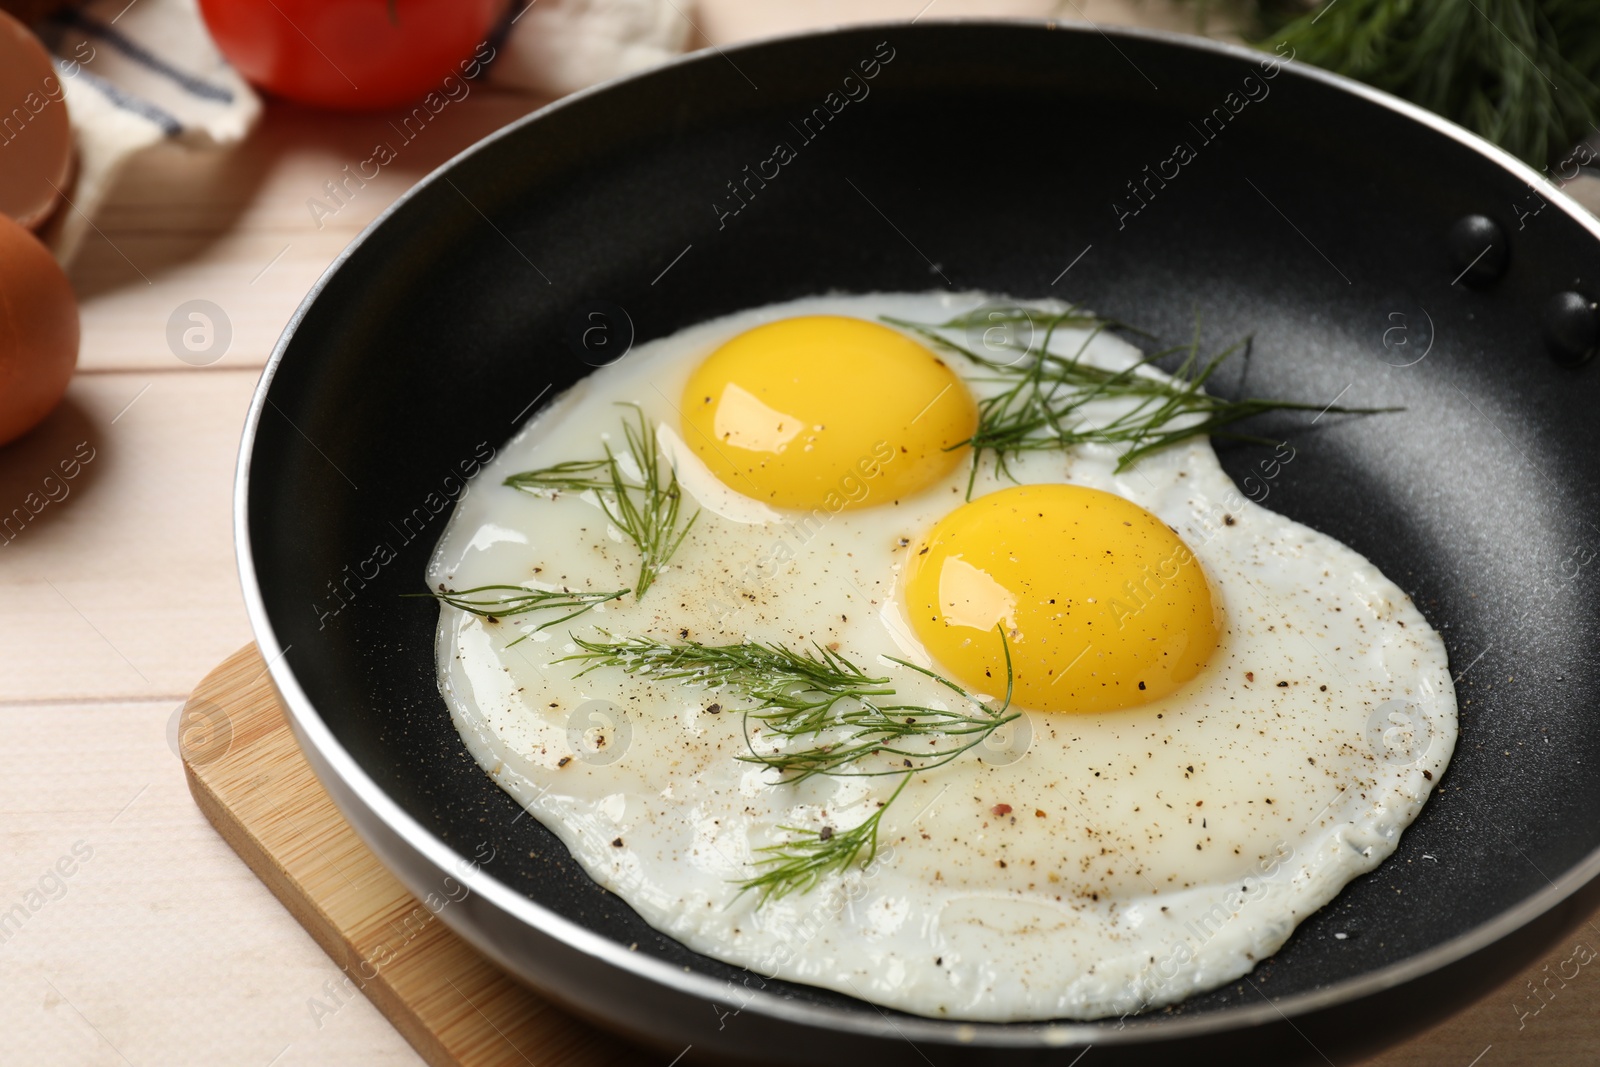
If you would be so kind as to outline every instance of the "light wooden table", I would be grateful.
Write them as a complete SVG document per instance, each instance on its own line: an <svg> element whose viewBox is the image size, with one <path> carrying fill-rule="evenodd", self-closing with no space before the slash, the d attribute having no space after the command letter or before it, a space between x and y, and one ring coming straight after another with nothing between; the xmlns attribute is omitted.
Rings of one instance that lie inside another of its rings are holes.
<svg viewBox="0 0 1600 1067"><path fill-rule="evenodd" d="M347 242L402 190L457 151L540 103L482 89L447 110L338 213L317 223L306 202L386 134L386 116L338 116L272 104L257 135L235 151L208 155L162 146L136 161L119 185L70 274L83 304L81 367L62 408L38 432L0 452L0 513L22 502L64 458L91 454L65 498L47 505L11 542L0 541L0 915L20 903L24 920L0 931L0 1062L31 1065L412 1065L417 1056L362 998L340 999L336 1014L314 1018L310 999L327 998L340 973L208 826L189 798L171 740L176 709L203 673L250 639L235 574L230 528L230 487L243 412L270 347L302 295ZM1386 1065L1443 1065L1592 1062L1600 1022L1600 978L1586 968L1520 1030L1513 1003L1527 994L1516 980L1473 1011L1380 1060ZM915 15L926 0L822 0L784 5L703 0L693 14L703 36L721 44L764 33L855 18ZM166 340L169 315L192 298L220 305L232 326L232 345L215 364L195 368L176 358ZM1063 5L1068 15L1185 27L1189 15L1159 0L1132 9L1115 0ZM1047 14L1050 2L941 2L935 13ZM1600 945L1593 926L1570 938ZM1572 954L1571 942L1549 957L1552 963Z"/></svg>

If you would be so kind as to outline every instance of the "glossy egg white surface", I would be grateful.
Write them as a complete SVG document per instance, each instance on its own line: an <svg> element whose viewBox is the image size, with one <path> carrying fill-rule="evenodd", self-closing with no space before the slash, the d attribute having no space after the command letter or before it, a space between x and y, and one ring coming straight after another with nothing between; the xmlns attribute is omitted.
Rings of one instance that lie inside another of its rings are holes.
<svg viewBox="0 0 1600 1067"><path fill-rule="evenodd" d="M815 777L795 786L750 761L738 696L559 661L577 649L568 635L828 646L891 681L905 702L951 706L951 691L884 656L935 668L908 628L896 595L909 544L967 498L967 465L918 495L829 515L778 511L727 488L681 442L677 401L692 370L720 343L759 324L806 313L941 322L986 300L973 293L827 296L745 311L643 345L583 381L524 425L463 493L426 576L431 589L524 583L533 588L620 590L632 586L639 557L587 494L534 495L501 485L508 474L622 449L622 401L640 406L700 517L654 586L511 645L541 621L534 615L491 620L443 606L437 644L440 686L465 744L493 779L561 839L595 880L621 897L652 926L711 957L921 1015L966 1020L1088 1019L1148 1010L1236 979L1282 945L1299 922L1389 855L1446 767L1457 736L1456 704L1443 643L1405 593L1354 550L1248 500L1222 470L1206 438L1189 439L1116 474L1117 450L1097 445L1026 456L1010 470L1021 482L1068 482L1108 490L1141 505L1175 528L1202 563L1226 614L1221 644L1203 673L1170 698L1103 715L1027 712L979 750L915 777L883 815L879 851L870 864L769 902L739 890L761 848L787 839L786 827L854 827L894 790L896 777ZM1127 367L1142 353L1114 335L1066 330L1051 347L1107 368ZM1014 484L983 463L973 498ZM1317 442L1307 435L1276 453L1281 464Z"/></svg>

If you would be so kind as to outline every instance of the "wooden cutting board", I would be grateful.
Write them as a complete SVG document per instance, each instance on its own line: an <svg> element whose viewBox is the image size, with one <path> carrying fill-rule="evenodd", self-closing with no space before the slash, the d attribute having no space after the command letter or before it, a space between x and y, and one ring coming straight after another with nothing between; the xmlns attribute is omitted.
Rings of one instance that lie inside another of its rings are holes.
<svg viewBox="0 0 1600 1067"><path fill-rule="evenodd" d="M315 777L292 736L259 652L252 644L236 653L208 675L189 698L180 727L180 743L190 790L209 821L349 977L344 987L324 993L330 1012L356 991L366 995L432 1067L607 1067L614 1064L658 1063L659 1054L644 1051L571 1016L521 985L472 949L403 888L356 835ZM1600 924L1593 917L1547 957L1453 1019L1364 1063L1363 1067L1496 1067L1527 1062L1555 1065L1593 1064L1600 1027L1600 960L1577 946L1600 948Z"/></svg>

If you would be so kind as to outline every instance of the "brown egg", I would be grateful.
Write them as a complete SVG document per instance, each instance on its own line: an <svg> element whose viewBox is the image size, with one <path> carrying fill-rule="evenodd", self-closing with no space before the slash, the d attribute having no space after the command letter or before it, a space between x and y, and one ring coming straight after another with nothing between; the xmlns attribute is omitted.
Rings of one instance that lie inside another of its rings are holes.
<svg viewBox="0 0 1600 1067"><path fill-rule="evenodd" d="M77 361L80 333L79 316L72 288L53 256L30 231L0 214L0 446L28 432L55 408L66 390Z"/></svg>
<svg viewBox="0 0 1600 1067"><path fill-rule="evenodd" d="M72 138L63 86L42 43L23 24L0 10L0 212L31 228L37 228L48 218L68 180L72 157Z"/></svg>

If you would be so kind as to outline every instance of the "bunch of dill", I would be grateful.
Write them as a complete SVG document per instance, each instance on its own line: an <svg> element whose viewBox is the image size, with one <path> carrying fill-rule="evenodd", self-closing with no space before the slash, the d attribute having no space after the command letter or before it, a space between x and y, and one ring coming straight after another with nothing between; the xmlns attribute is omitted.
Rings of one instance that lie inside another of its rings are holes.
<svg viewBox="0 0 1600 1067"><path fill-rule="evenodd" d="M1600 121L1600 3L1595 0L1328 0L1309 8L1300 0L1257 0L1253 12L1246 12L1247 34L1255 43L1301 60L1386 90L1463 125L1538 168L1561 158Z"/></svg>

